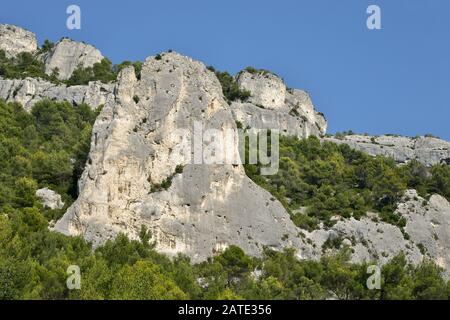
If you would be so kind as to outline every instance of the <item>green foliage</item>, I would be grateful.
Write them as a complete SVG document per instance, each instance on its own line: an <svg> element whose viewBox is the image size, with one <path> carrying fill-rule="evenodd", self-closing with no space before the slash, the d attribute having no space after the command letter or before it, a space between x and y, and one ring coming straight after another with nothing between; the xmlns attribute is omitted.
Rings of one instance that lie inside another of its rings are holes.
<svg viewBox="0 0 450 320"><path fill-rule="evenodd" d="M0 208L10 207L14 208L31 207L36 205L35 191L39 187L49 187L60 193L68 195L66 200L69 204L77 194L77 182L82 172L89 152L92 126L97 113L93 111L86 105L73 106L67 103L57 103L46 100L36 104L31 113L27 113L19 104L0 102L0 174L2 181L0 188Z"/></svg>
<svg viewBox="0 0 450 320"><path fill-rule="evenodd" d="M114 71L117 75L118 74L125 68L131 66L133 66L135 70L135 74L137 79L141 79L142 62L139 61L135 62L125 61L115 66L114 67Z"/></svg>
<svg viewBox="0 0 450 320"><path fill-rule="evenodd" d="M245 90L241 90L236 82L235 78L227 72L221 72L216 70L212 67L208 67L209 70L215 73L222 86L222 90L225 97L230 104L233 101L241 100L242 101L246 101L251 95L249 91Z"/></svg>
<svg viewBox="0 0 450 320"><path fill-rule="evenodd" d="M276 74L268 70L262 69L257 69L253 67L249 66L245 68L245 72L246 71L252 74L256 74L267 75L271 74L277 76Z"/></svg>
<svg viewBox="0 0 450 320"><path fill-rule="evenodd" d="M250 178L273 194L286 208L291 214L292 219L297 226L309 230L315 229L320 221L324 222L327 227L333 224L332 216L353 217L357 219L363 216L370 210L379 212L382 220L401 227L405 226L405 219L393 213L403 193L407 188L416 188L424 197L436 192L450 200L450 168L446 165L437 165L429 169L415 161L400 167L392 159L384 157L372 157L355 150L344 144L340 145L328 142L321 143L316 137L300 140L294 137L280 137L280 164L278 173L270 176L260 176L260 165L245 165L246 173ZM306 213L294 213L301 207L307 207Z"/></svg>
<svg viewBox="0 0 450 320"><path fill-rule="evenodd" d="M40 54L45 53L47 53L51 51L54 47L54 43L50 41L47 39L46 39L43 44L40 50Z"/></svg>
<svg viewBox="0 0 450 320"><path fill-rule="evenodd" d="M85 68L80 64L73 72L70 78L65 82L69 85L85 85L92 81L100 81L104 83L108 83L113 81L117 79L117 74L113 70L111 61L105 58L100 62L96 63L91 67L87 67Z"/></svg>
<svg viewBox="0 0 450 320"><path fill-rule="evenodd" d="M175 169L175 172L170 176L166 178L160 183L156 183L151 186L150 194L151 193L157 192L161 191L166 190L170 188L172 184L172 181L175 175L183 173L184 167L183 165L177 165Z"/></svg>
<svg viewBox="0 0 450 320"><path fill-rule="evenodd" d="M82 237L69 237L49 231L48 220L59 218L62 211L43 209L35 197L37 187L47 186L59 192L69 204L72 200L74 183L83 169L90 143L91 129L96 113L84 104L73 108L70 104L45 101L37 104L29 114L19 104L0 102L0 218L0 299L219 299L324 299L328 298L355 299L449 299L450 287L441 277L442 270L429 261L415 267L408 264L403 256L398 256L382 268L382 290L367 290L366 285L368 274L366 264L353 264L349 262L349 252L345 249L337 253L327 254L319 261L298 260L294 249L277 252L266 249L261 259L249 257L240 248L232 246L200 264L192 264L188 258L180 255L171 259L156 252L150 231L142 225L138 240L130 240L123 233L94 250ZM360 169L356 164L365 163L368 159L343 147L330 145L324 148L314 140L297 141L283 142L283 155L293 157L283 170L289 170L294 178L300 173L305 186L314 182L318 187L312 191L321 190L321 185L336 181L325 194L333 193L336 184L350 179L349 185L374 183L370 176L392 171L405 183L422 187L424 182L411 172L423 169L414 164L394 170L390 163L379 159L370 165L367 173L361 174L351 180L353 170ZM427 176L427 184L422 188L425 193L431 188L440 192L447 190L448 169L439 166L431 169L435 178ZM66 287L67 269L71 264L80 266L82 279L80 290L70 290ZM286 195L294 190L294 188L274 188L289 207ZM375 189L391 196L391 191L398 189L397 182L389 182L388 191ZM295 193L307 201L312 194L296 188ZM337 173L334 179L328 171L321 173L314 171L330 167ZM302 156L306 167L292 166ZM183 168L179 166L174 174L180 174ZM340 246L337 242L328 244L334 248ZM386 167L381 171L379 161ZM255 170L255 178L262 179ZM350 163L356 167L347 167Z"/></svg>
<svg viewBox="0 0 450 320"><path fill-rule="evenodd" d="M448 299L449 286L441 278L441 270L429 261L416 267L408 265L402 256L397 257L382 268L382 290L367 290L366 280L370 275L365 264L359 265L348 262L349 253L345 251L325 256L319 261L298 260L293 249L280 252L265 250L263 257L259 259L246 256L241 249L233 246L202 263L193 266L187 257L179 256L171 260L155 251L147 241L132 241L122 234L93 251L81 238L73 238L50 232L47 227L47 221L38 208L9 210L8 215L0 214L0 299L216 299L287 299L291 300L336 298L345 299ZM80 265L82 280L80 290L69 290L65 287L67 266ZM143 228L144 239L148 239L148 232Z"/></svg>
<svg viewBox="0 0 450 320"><path fill-rule="evenodd" d="M85 85L92 81L100 81L104 83L109 83L117 80L118 74L125 68L130 66L134 67L137 79L140 79L141 75L142 66L142 62L139 61L135 62L126 61L114 66L110 60L105 58L100 62L96 63L91 67L87 67L85 68L81 65L76 68L69 79L65 81L67 85Z"/></svg>
<svg viewBox="0 0 450 320"><path fill-rule="evenodd" d="M65 81L58 81L59 69L55 68L50 75L46 74L44 62L38 56L50 52L55 45L51 42L46 40L36 56L30 53L20 53L16 58L7 58L4 51L0 49L0 76L9 79L22 79L27 77L40 78L58 84L64 83L70 86L77 85L85 85L92 81L100 81L104 83L109 83L117 80L117 76L122 69L128 66L133 66L135 70L136 76L139 80L142 68L142 62L138 61L133 63L133 62L126 61L114 66L110 60L105 58L100 62L96 63L91 67L84 67L80 65L76 68L69 79Z"/></svg>
<svg viewBox="0 0 450 320"><path fill-rule="evenodd" d="M52 76L48 76L45 72L45 64L34 55L30 53L26 52L19 53L17 57L11 58L7 58L5 52L2 50L0 50L0 76L4 78L11 79L23 79L27 77L40 78L50 81L57 81L57 79Z"/></svg>

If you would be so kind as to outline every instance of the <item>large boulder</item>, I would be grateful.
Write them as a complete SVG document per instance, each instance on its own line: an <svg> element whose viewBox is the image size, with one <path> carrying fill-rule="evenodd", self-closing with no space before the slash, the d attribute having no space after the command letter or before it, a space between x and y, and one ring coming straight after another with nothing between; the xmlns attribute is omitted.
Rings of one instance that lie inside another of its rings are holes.
<svg viewBox="0 0 450 320"><path fill-rule="evenodd" d="M25 52L34 53L38 48L35 34L31 32L13 25L4 24L0 24L0 50L4 50L7 57L11 58L16 56L20 53Z"/></svg>
<svg viewBox="0 0 450 320"><path fill-rule="evenodd" d="M91 45L80 42L76 42L68 38L64 38L58 42L44 58L46 73L50 75L56 67L59 71L58 75L58 79L62 80L66 80L70 78L73 72L78 66L87 67L92 67L94 64L102 61L103 57L100 51Z"/></svg>
<svg viewBox="0 0 450 320"><path fill-rule="evenodd" d="M51 190L47 188L43 188L36 191L36 196L42 201L42 205L46 208L52 209L53 210L57 209L61 209L64 207L64 203L62 200L61 196L52 190Z"/></svg>

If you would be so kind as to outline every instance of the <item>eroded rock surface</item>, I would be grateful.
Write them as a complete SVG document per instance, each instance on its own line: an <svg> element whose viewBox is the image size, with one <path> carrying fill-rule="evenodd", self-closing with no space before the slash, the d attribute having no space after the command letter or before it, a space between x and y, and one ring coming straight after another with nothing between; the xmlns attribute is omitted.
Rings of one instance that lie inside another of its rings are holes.
<svg viewBox="0 0 450 320"><path fill-rule="evenodd" d="M312 251L306 251L306 258L316 259L326 252L327 248L323 247L327 240L340 239L340 247L347 244L352 250L352 262L367 262L382 265L400 253L404 253L406 257L412 264L417 265L425 259L430 259L436 263L445 270L445 275L450 278L450 203L444 198L438 195L433 195L428 201L418 195L415 190L407 190L395 213L406 219L405 236L398 227L380 221L374 213L357 220L353 218L347 219L342 219L329 229L316 230L310 233L304 232L315 246Z"/></svg>
<svg viewBox="0 0 450 320"><path fill-rule="evenodd" d="M108 99L114 97L113 93L114 85L104 84L100 82L91 82L87 85L74 86L58 85L40 79L30 78L13 80L9 79L2 79L0 76L0 98L8 102L17 102L22 104L26 111L30 111L34 104L46 98L57 101L66 101L72 104L77 105L85 103L95 109L99 106L105 104Z"/></svg>
<svg viewBox="0 0 450 320"><path fill-rule="evenodd" d="M99 50L92 46L81 42L76 42L69 39L65 38L60 40L44 58L45 65L47 74L51 75L54 69L58 68L58 79L62 80L66 80L70 78L73 72L78 66L87 67L92 67L95 63L100 62L104 58Z"/></svg>
<svg viewBox="0 0 450 320"><path fill-rule="evenodd" d="M443 197L439 195L432 195L428 201L419 196L415 190L408 190L404 197L404 202L398 206L397 213L406 218L407 222L405 229L411 240L419 247L423 254L435 261L438 265L446 270L448 275L450 275L450 203Z"/></svg>
<svg viewBox="0 0 450 320"><path fill-rule="evenodd" d="M321 135L325 134L327 126L327 122L322 114L316 111L309 94L304 91L296 89L287 89L282 79L270 73L264 72L252 73L245 71L241 71L237 76L237 82L241 89L249 91L251 95L247 102L234 102L230 105L235 118L244 128L267 129L276 129L280 131L280 134L301 137L306 137L310 135Z"/></svg>
<svg viewBox="0 0 450 320"><path fill-rule="evenodd" d="M206 69L204 65L175 53L167 53L159 60L150 57L144 64L140 80L136 79L133 68L127 68L121 73L116 89L116 99L107 102L94 126L92 143L88 164L81 178L79 198L56 225L54 229L69 235L82 235L96 245L100 244L122 232L136 239L143 224L151 230L159 251L169 254L185 253L195 261L201 261L232 244L240 246L250 255L259 255L264 246L280 249L287 246L302 247L302 241L298 236L298 231L280 203L246 176L242 165L195 165L176 151L182 137L171 134L177 129L192 130L194 122L200 122L205 129L223 130L236 127L230 108L223 98L220 84L214 74ZM154 187L169 177L173 178L171 185L167 190L153 191ZM176 167L184 166L182 173L176 173Z"/></svg>
<svg viewBox="0 0 450 320"><path fill-rule="evenodd" d="M4 50L7 57L11 58L16 56L20 53L25 52L34 53L37 49L37 42L35 34L22 28L16 26L5 24L0 24L0 50Z"/></svg>
<svg viewBox="0 0 450 320"><path fill-rule="evenodd" d="M57 209L61 209L64 207L64 203L61 198L61 196L52 190L51 190L47 188L43 188L36 191L36 196L42 201L42 205L46 208L52 209L53 210Z"/></svg>
<svg viewBox="0 0 450 320"><path fill-rule="evenodd" d="M441 163L445 163L450 164L450 142L432 137L421 137L413 138L398 136L390 136L386 135L377 137L373 136L357 135L348 135L342 138L332 137L325 137L322 141L328 141L339 144L344 144L373 156L381 155L391 157L399 163L406 163L412 160L416 160L427 166L430 166Z"/></svg>
<svg viewBox="0 0 450 320"><path fill-rule="evenodd" d="M175 133L181 128L191 132L196 122L206 129L215 129L219 132L235 128L238 121L244 128L279 129L281 134L303 137L326 134L327 123L323 115L316 111L310 97L305 91L287 88L281 79L271 73L242 71L237 77L239 88L252 92L248 102L233 102L230 107L224 99L218 78L201 63L175 53L165 53L161 59L147 58L138 80L132 67L122 70L117 83L108 85L93 81L86 86L56 85L39 79L7 80L0 78L0 99L22 103L27 110L44 98L76 104L85 103L93 107L104 106L94 125L89 159L79 183L80 196L55 226L55 230L68 235L82 235L96 246L122 232L136 240L143 225L149 228L159 251L172 255L182 253L191 257L194 262L202 261L231 245L237 245L250 255L260 255L264 246L279 250L292 246L300 259L319 259L328 249L323 246L329 240L341 238L340 245L351 246L353 262L375 262L381 265L402 251L413 264L429 258L445 269L448 277L450 266L450 204L442 196L433 195L427 202L413 190L407 191L396 212L407 220L404 232L395 226L381 222L372 214L360 219L341 219L332 227L309 232L295 227L285 209L274 197L251 181L240 164L191 164L190 153L181 153L180 144L186 137ZM328 137L322 140L346 144L370 154L392 156L399 164L415 159L429 166L442 162L450 162L449 143L435 138L375 137L354 135L342 138ZM45 58L48 74L58 67L60 79L67 79L78 65L88 67L104 58L93 46L62 39ZM0 47L12 57L20 52L35 52L37 47L34 35L24 30L0 26ZM61 197L49 189L40 189L36 194L49 209L63 208ZM235 157L238 151L232 148L231 152Z"/></svg>

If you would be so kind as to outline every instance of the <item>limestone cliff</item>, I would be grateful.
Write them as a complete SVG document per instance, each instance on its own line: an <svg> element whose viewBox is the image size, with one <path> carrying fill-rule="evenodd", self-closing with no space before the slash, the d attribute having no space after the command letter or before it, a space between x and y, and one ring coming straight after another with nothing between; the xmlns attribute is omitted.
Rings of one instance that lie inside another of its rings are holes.
<svg viewBox="0 0 450 320"><path fill-rule="evenodd" d="M26 30L12 25L4 24L0 24L0 50L4 50L7 57L14 57L23 52L34 53L38 49L36 37L32 32Z"/></svg>
<svg viewBox="0 0 450 320"><path fill-rule="evenodd" d="M169 254L183 253L192 257L194 261L200 261L232 244L240 246L249 254L258 255L265 246L280 249L287 246L301 247L302 240L297 236L297 229L280 203L246 177L242 165L200 165L192 164L176 150L181 138L170 134L179 129L192 130L195 122L201 123L204 128L222 130L236 127L230 108L224 100L220 84L215 75L202 64L175 53L167 53L159 60L152 57L147 59L143 67L140 80L136 79L133 68L127 68L121 74L115 90L116 98L107 101L93 128L93 138L88 164L80 182L80 197L61 220L57 222L55 229L69 235L81 235L98 245L122 232L136 239L143 224L152 231L159 250ZM168 190L152 191L153 187L168 178L173 180ZM176 167L184 166L182 173L176 173Z"/></svg>
<svg viewBox="0 0 450 320"><path fill-rule="evenodd" d="M237 82L240 89L249 91L252 94L247 102L232 102L231 107L235 119L241 123L244 128L267 129L279 128L281 134L295 136L302 138L311 135L321 135L325 134L327 127L327 123L323 115L316 111L309 95L304 91L296 89L287 89L282 79L270 73L257 71L252 73L245 71L241 71L237 76Z"/></svg>
<svg viewBox="0 0 450 320"><path fill-rule="evenodd" d="M300 259L319 259L326 251L327 240L341 238L340 245L351 246L353 262L370 261L383 263L402 251L414 264L426 257L430 258L450 272L450 205L446 199L433 194L428 201L418 196L414 190L407 191L395 212L407 220L403 231L397 227L380 221L374 212L359 220L337 218L334 227L308 232L294 226L287 211L273 196L252 182L246 175L239 161L228 164L191 164L192 153L181 152L187 137L177 132L192 132L196 125L224 134L227 129L236 129L238 122L245 128L266 129L279 129L282 134L303 137L311 135L324 136L327 126L324 116L315 109L310 97L305 91L287 88L279 77L264 71L242 71L236 77L237 86L252 93L248 101L226 103L218 78L201 63L175 53L166 53L146 59L138 80L133 67L123 69L116 83L108 84L92 82L85 86L65 86L31 78L20 80L0 79L0 99L22 103L27 111L44 98L76 104L87 103L93 107L104 106L94 125L88 162L79 183L80 196L55 225L55 230L68 235L81 235L98 246L122 232L136 239L143 224L150 229L159 251L172 255L183 253L199 262L231 245L238 245L250 255L259 255L265 246L278 250L287 247L295 248ZM324 137L323 141L347 144L372 155L388 155L401 164L414 158L428 166L450 160L449 143L435 138L375 137L354 135L343 137ZM64 39L45 58L48 72L58 67L62 79L67 79L78 65L91 66L103 58L94 47ZM12 56L20 52L35 52L35 36L18 29L10 29L0 26L0 47ZM235 147L227 150L236 160L239 156ZM45 205L49 192L40 190ZM188 139L188 145L196 144Z"/></svg>
<svg viewBox="0 0 450 320"><path fill-rule="evenodd" d="M59 73L57 79L64 80L69 79L75 69L80 66L85 68L87 67L91 67L96 63L101 61L103 57L99 50L92 46L84 43L78 42L65 38L62 38L43 58L45 65L47 74L51 74L56 67Z"/></svg>
<svg viewBox="0 0 450 320"><path fill-rule="evenodd" d="M113 95L113 91L114 85L104 84L97 81L91 82L87 85L70 86L62 85L58 85L39 79L30 78L13 80L9 79L2 79L0 76L0 98L8 102L17 102L22 104L27 111L31 110L35 103L45 99L50 99L56 101L66 101L74 105L85 103L94 108L99 106L105 104L109 96Z"/></svg>
<svg viewBox="0 0 450 320"><path fill-rule="evenodd" d="M406 163L412 160L416 160L425 165L430 166L441 163L445 163L450 164L450 142L432 137L421 137L413 138L398 136L388 136L386 135L377 137L373 136L355 135L348 135L344 137L325 137L322 141L328 141L339 144L347 144L351 147L359 150L374 156L381 155L391 157L399 163Z"/></svg>

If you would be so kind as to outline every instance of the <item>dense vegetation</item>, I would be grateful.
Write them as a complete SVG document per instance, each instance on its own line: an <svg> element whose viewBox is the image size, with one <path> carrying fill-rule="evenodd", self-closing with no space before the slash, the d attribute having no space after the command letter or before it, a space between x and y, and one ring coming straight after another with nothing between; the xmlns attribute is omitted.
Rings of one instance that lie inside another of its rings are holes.
<svg viewBox="0 0 450 320"><path fill-rule="evenodd" d="M37 203L34 193L38 187L48 187L62 194L66 203L70 203L72 198L77 196L77 181L83 170L90 147L91 129L97 113L88 106L83 104L74 107L68 103L57 103L49 101L43 101L36 104L31 113L27 113L18 103L5 103L0 100L0 175L2 183L0 185L0 210L6 212L13 209L36 207ZM52 216L58 213L43 210L44 215Z"/></svg>
<svg viewBox="0 0 450 320"><path fill-rule="evenodd" d="M238 247L231 247L221 254L201 264L192 264L187 257L179 256L172 260L156 252L150 240L152 235L143 227L140 235L141 241L131 241L122 235L95 250L80 237L68 237L48 230L49 221L60 217L62 210L44 209L34 195L38 187L48 187L61 193L68 206L76 196L76 183L87 157L91 132L96 113L84 105L73 107L66 103L44 101L39 103L27 114L19 104L0 102L0 219L0 299L321 299L328 298L351 299L449 299L449 284L442 280L439 269L429 261L416 268L409 266L401 255L383 267L381 290L367 290L366 281L369 276L366 265L350 264L346 248L325 256L319 261L298 261L293 251L277 252L266 250L262 259L248 257ZM338 157L341 147L329 145L323 151L314 139L301 142L282 140L283 156L291 148L305 153L307 148L314 148L315 157L305 159L311 170L319 163L324 168L346 166L344 160L330 160ZM67 269L71 265L79 265L81 270L81 290L69 290L66 285ZM337 155L325 157L327 148L334 151ZM349 159L351 152L347 150L345 159ZM355 161L363 155L354 154ZM385 165L392 170L395 166ZM436 191L442 187L436 184ZM274 184L280 192L275 179ZM322 158L321 162L312 164ZM294 162L297 156L292 155Z"/></svg>
<svg viewBox="0 0 450 320"><path fill-rule="evenodd" d="M223 93L229 104L230 103L238 100L242 101L246 101L251 95L249 91L240 89L234 77L227 72L223 72L215 70L211 65L208 69L216 74L217 77L221 84Z"/></svg>
<svg viewBox="0 0 450 320"><path fill-rule="evenodd" d="M45 66L43 62L34 55L30 53L24 52L19 54L14 58L8 58L3 50L0 50L0 76L4 78L11 79L22 79L27 77L40 78L45 80L54 82L58 82L57 77L57 69L50 76L45 73Z"/></svg>
<svg viewBox="0 0 450 320"><path fill-rule="evenodd" d="M260 165L246 165L247 175L278 198L290 212L293 220L300 227L311 230L317 228L319 222L323 221L327 227L332 225L332 216L353 217L357 219L365 215L367 211L378 211L382 220L403 228L405 220L394 213L398 201L407 188L416 189L422 197L426 197L434 193L440 194L450 200L450 167L446 165L436 165L429 170L415 160L404 166L398 166L392 159L384 157L372 157L359 151L353 150L347 145L339 145L329 142L321 143L317 137L312 137L302 140L291 137L280 137L280 166L277 175L263 176L259 175ZM307 207L305 215L296 211L302 207Z"/></svg>
<svg viewBox="0 0 450 320"><path fill-rule="evenodd" d="M117 76L122 69L128 66L134 66L137 78L140 78L140 74L142 67L142 62L134 62L134 63L127 61L121 63L113 66L112 62L105 57L100 63L96 63L91 67L83 68L85 67L80 66L76 69L74 71L70 78L65 82L69 85L85 85L92 81L100 81L104 83L109 83L117 80Z"/></svg>

